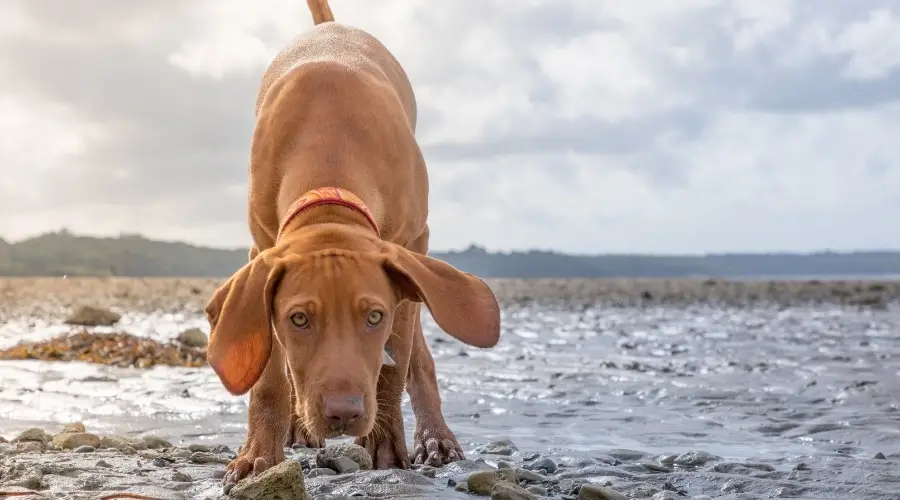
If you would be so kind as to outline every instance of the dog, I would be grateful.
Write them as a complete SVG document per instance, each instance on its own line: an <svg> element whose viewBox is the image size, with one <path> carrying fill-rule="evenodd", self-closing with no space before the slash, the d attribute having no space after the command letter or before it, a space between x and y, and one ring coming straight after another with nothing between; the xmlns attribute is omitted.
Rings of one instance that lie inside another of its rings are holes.
<svg viewBox="0 0 900 500"><path fill-rule="evenodd" d="M424 303L442 331L471 346L490 349L500 338L500 309L495 295L484 281L428 255L428 178L424 159L415 138L416 104L411 84L398 61L375 37L361 30L336 23L327 0L307 0L315 26L297 37L275 57L263 76L256 104L256 117L250 152L248 214L253 243L248 262L214 292L205 309L211 329L207 360L225 388L234 396L250 392L247 439L238 456L226 467L226 485L257 474L284 460L284 446L324 447L325 439L350 435L370 453L375 468L408 468L412 462L439 466L465 457L460 445L443 418L433 359L423 334L419 311ZM407 451L401 408L404 387L409 394L416 421L412 456Z"/></svg>

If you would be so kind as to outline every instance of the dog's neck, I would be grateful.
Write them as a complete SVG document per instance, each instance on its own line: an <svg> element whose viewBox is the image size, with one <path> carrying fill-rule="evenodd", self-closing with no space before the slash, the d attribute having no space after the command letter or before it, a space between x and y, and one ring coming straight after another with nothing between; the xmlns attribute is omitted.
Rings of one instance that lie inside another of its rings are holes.
<svg viewBox="0 0 900 500"><path fill-rule="evenodd" d="M300 196L288 209L280 225L276 241L281 238L288 227L302 212L315 206L328 205L342 206L353 210L364 217L374 230L376 234L380 236L380 231L377 223L371 211L357 195L347 190L335 187L321 187L307 192Z"/></svg>

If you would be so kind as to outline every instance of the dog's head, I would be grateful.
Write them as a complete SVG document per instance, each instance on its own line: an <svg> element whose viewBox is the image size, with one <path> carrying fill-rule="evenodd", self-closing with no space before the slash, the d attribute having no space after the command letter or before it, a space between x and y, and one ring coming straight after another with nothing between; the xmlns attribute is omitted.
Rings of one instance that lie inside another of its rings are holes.
<svg viewBox="0 0 900 500"><path fill-rule="evenodd" d="M470 345L490 348L499 341L499 308L493 293L483 281L444 262L412 252L391 243L370 241L362 250L310 246L300 241L287 242L260 253L217 290L206 307L211 330L207 359L228 391L235 395L247 393L260 377L268 362L274 340L281 345L298 396L296 412L303 416L308 430L314 437L333 437L343 434L361 436L372 431L377 407L376 388L398 305L405 300L425 303L441 330ZM397 338L393 344L410 347L412 338ZM392 333L409 337L410 330Z"/></svg>

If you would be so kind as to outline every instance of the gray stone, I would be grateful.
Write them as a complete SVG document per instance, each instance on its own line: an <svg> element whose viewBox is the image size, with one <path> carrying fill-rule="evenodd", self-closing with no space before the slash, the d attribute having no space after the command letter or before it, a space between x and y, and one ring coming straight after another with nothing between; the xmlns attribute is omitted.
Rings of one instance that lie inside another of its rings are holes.
<svg viewBox="0 0 900 500"><path fill-rule="evenodd" d="M194 452L203 452L208 453L212 451L210 447L202 444L198 444L194 443L195 444L190 444L187 448L189 451Z"/></svg>
<svg viewBox="0 0 900 500"><path fill-rule="evenodd" d="M309 496L306 490L303 474L299 463L293 460L285 460L255 477L244 479L230 489L228 495L232 498L243 500L255 500L259 499L276 500L309 500Z"/></svg>
<svg viewBox="0 0 900 500"><path fill-rule="evenodd" d="M551 459L546 457L537 459L533 462L524 465L523 468L534 471L544 471L547 473L554 473L558 468L557 464Z"/></svg>
<svg viewBox="0 0 900 500"><path fill-rule="evenodd" d="M490 496L493 488L497 483L504 482L514 484L518 484L518 477L513 469L498 469L496 470L481 471L470 475L466 480L466 484L469 491L477 495Z"/></svg>
<svg viewBox="0 0 900 500"><path fill-rule="evenodd" d="M519 449L508 439L501 440L477 447L474 451L478 454L488 454L509 456Z"/></svg>
<svg viewBox="0 0 900 500"><path fill-rule="evenodd" d="M18 435L12 439L12 443L28 442L31 441L45 443L49 441L46 438L46 434L43 429L37 428L29 428Z"/></svg>
<svg viewBox="0 0 900 500"><path fill-rule="evenodd" d="M360 446L350 443L338 443L340 444L331 445L319 451L316 456L316 464L318 467L329 468L338 472L342 472L337 467L335 460L340 457L344 457L356 463L361 470L371 470L373 467L372 458L365 449Z"/></svg>
<svg viewBox="0 0 900 500"><path fill-rule="evenodd" d="M498 482L492 487L490 497L493 500L536 500L536 496L517 485L504 482Z"/></svg>
<svg viewBox="0 0 900 500"><path fill-rule="evenodd" d="M536 483L540 483L544 482L548 480L548 478L544 476L533 471L521 468L517 468L516 471L519 479L528 482Z"/></svg>
<svg viewBox="0 0 900 500"><path fill-rule="evenodd" d="M619 492L611 488L593 485L583 485L580 489L576 500L629 500L626 496Z"/></svg>
<svg viewBox="0 0 900 500"><path fill-rule="evenodd" d="M719 460L721 460L721 458L706 452L700 451L689 451L678 456L673 460L673 464L684 467L695 467L704 465L709 462Z"/></svg>
<svg viewBox="0 0 900 500"><path fill-rule="evenodd" d="M175 470L172 474L171 479L173 482L177 482L188 483L194 480L188 475L180 471Z"/></svg>
<svg viewBox="0 0 900 500"><path fill-rule="evenodd" d="M186 346L198 348L206 347L208 343L207 335L201 330L197 328L191 328L180 333L177 338L178 341Z"/></svg>
<svg viewBox="0 0 900 500"><path fill-rule="evenodd" d="M307 474L307 478L313 478L323 476L332 476L337 474L335 471L329 468L312 468Z"/></svg>
<svg viewBox="0 0 900 500"><path fill-rule="evenodd" d="M189 459L191 463L201 464L218 463L223 464L227 464L233 461L229 458L206 452L196 452L191 454Z"/></svg>
<svg viewBox="0 0 900 500"><path fill-rule="evenodd" d="M110 310L89 306L83 306L72 313L65 321L66 324L84 326L111 326L118 322L122 317L118 314Z"/></svg>
<svg viewBox="0 0 900 500"><path fill-rule="evenodd" d="M57 435L53 438L53 444L56 449L76 449L84 446L91 447L95 449L100 446L101 442L100 437L94 434L83 432L64 432Z"/></svg>
<svg viewBox="0 0 900 500"><path fill-rule="evenodd" d="M174 446L169 442L156 436L148 435L141 438L145 443L149 449L154 449L171 448Z"/></svg>
<svg viewBox="0 0 900 500"><path fill-rule="evenodd" d="M96 451L96 448L92 446L86 445L82 445L84 446L80 446L73 451L76 453L92 453Z"/></svg>
<svg viewBox="0 0 900 500"><path fill-rule="evenodd" d="M547 489L542 486L537 485L533 485L526 488L526 491L538 496L548 496L549 493Z"/></svg>

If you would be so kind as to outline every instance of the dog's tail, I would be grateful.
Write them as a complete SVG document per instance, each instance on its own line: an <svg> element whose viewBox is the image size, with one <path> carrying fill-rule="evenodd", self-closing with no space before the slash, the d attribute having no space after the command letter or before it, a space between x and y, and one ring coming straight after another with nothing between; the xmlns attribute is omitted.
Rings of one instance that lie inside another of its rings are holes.
<svg viewBox="0 0 900 500"><path fill-rule="evenodd" d="M312 14L315 26L316 25L326 22L333 22L335 19L327 0L307 0L308 6Z"/></svg>

